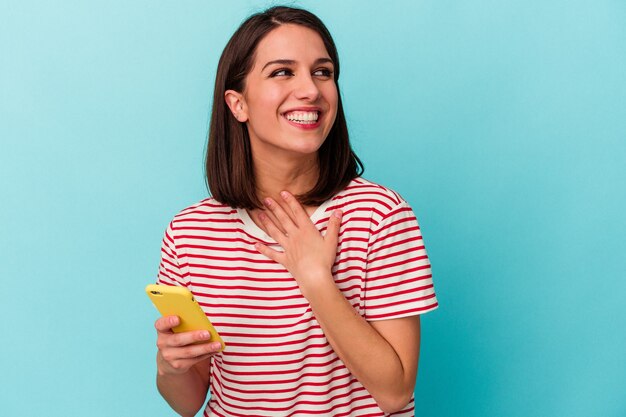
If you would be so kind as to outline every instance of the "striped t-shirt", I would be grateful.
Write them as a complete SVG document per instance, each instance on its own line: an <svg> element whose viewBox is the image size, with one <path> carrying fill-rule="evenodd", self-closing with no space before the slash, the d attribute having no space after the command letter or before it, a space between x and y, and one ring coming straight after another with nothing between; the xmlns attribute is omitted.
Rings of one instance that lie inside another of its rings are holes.
<svg viewBox="0 0 626 417"><path fill-rule="evenodd" d="M254 223L245 210L233 208L209 198L180 212L169 225L164 237L158 279L160 284L181 285L189 288L226 343L226 350L211 359L210 384L210 399L204 412L204 416L384 416L372 397L348 370L332 349L294 279L284 267L261 254L254 248L255 242L262 242L275 249L280 247ZM433 286L430 265L416 218L411 208L397 193L359 177L312 213L311 219L321 233L325 233L329 218L335 208L343 211L336 259L332 272L336 284L358 313L368 321L392 319L425 313L438 307ZM395 416L414 416L414 399L409 404Z"/></svg>

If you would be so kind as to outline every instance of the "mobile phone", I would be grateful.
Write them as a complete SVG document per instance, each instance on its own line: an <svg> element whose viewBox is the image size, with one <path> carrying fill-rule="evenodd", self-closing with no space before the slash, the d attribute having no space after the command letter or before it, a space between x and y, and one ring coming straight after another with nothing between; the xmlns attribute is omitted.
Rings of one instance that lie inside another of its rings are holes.
<svg viewBox="0 0 626 417"><path fill-rule="evenodd" d="M211 335L210 342L220 342L222 346L220 350L224 350L226 345L202 309L189 290L183 287L153 284L149 284L145 290L154 305L163 316L177 315L180 319L180 324L172 329L175 333L199 330L207 330Z"/></svg>

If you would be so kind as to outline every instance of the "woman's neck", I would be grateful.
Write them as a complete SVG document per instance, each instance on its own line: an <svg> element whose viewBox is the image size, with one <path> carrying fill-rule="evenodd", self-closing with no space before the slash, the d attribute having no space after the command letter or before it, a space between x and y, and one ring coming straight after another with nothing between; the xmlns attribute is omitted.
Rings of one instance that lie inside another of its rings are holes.
<svg viewBox="0 0 626 417"><path fill-rule="evenodd" d="M283 205L280 195L280 191L287 191L294 195L300 195L306 193L312 189L318 181L319 169L316 154L305 158L300 158L296 160L291 159L282 161L275 158L269 158L265 159L257 156L254 160L254 165L255 179L258 199L262 202L265 198L270 197L275 200L278 204ZM263 208L260 210L255 209L248 212L253 222L264 232L268 233L259 217L261 211L265 212L268 216L281 231L286 232L282 225L270 210ZM304 209L310 217L317 207L311 206L305 206Z"/></svg>
<svg viewBox="0 0 626 417"><path fill-rule="evenodd" d="M312 189L317 183L319 172L318 164L316 155L312 155L301 159L295 160L283 161L255 159L254 163L255 179L258 197L262 200L267 197L276 199L280 197L279 193L282 191L287 191L294 195L298 195L306 193Z"/></svg>

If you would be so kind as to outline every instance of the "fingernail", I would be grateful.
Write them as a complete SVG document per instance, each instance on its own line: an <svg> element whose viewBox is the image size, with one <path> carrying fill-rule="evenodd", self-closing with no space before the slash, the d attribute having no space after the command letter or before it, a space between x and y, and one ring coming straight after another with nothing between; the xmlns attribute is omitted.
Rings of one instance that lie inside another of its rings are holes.
<svg viewBox="0 0 626 417"><path fill-rule="evenodd" d="M264 201L264 204L269 207L270 205L271 207L272 202L270 198L266 198Z"/></svg>
<svg viewBox="0 0 626 417"><path fill-rule="evenodd" d="M289 197L289 193L285 191L283 191L280 193L281 197L285 199Z"/></svg>
<svg viewBox="0 0 626 417"><path fill-rule="evenodd" d="M171 317L170 321L171 325L175 325L178 324L178 317Z"/></svg>
<svg viewBox="0 0 626 417"><path fill-rule="evenodd" d="M201 339L205 340L210 339L211 336L209 332L202 332L200 335Z"/></svg>
<svg viewBox="0 0 626 417"><path fill-rule="evenodd" d="M333 212L333 215L337 218L341 218L342 214L343 213L339 210L337 210Z"/></svg>
<svg viewBox="0 0 626 417"><path fill-rule="evenodd" d="M218 349L221 348L221 343L217 342L215 342L210 345L210 348L214 349Z"/></svg>

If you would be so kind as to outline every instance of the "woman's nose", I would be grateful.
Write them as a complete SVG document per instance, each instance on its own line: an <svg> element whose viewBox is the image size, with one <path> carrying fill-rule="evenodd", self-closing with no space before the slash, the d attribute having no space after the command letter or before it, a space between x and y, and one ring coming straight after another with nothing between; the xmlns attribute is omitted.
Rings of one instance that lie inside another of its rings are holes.
<svg viewBox="0 0 626 417"><path fill-rule="evenodd" d="M295 94L296 98L303 100L316 101L320 96L320 90L317 85L315 81L311 75L307 73L297 78L295 88Z"/></svg>

